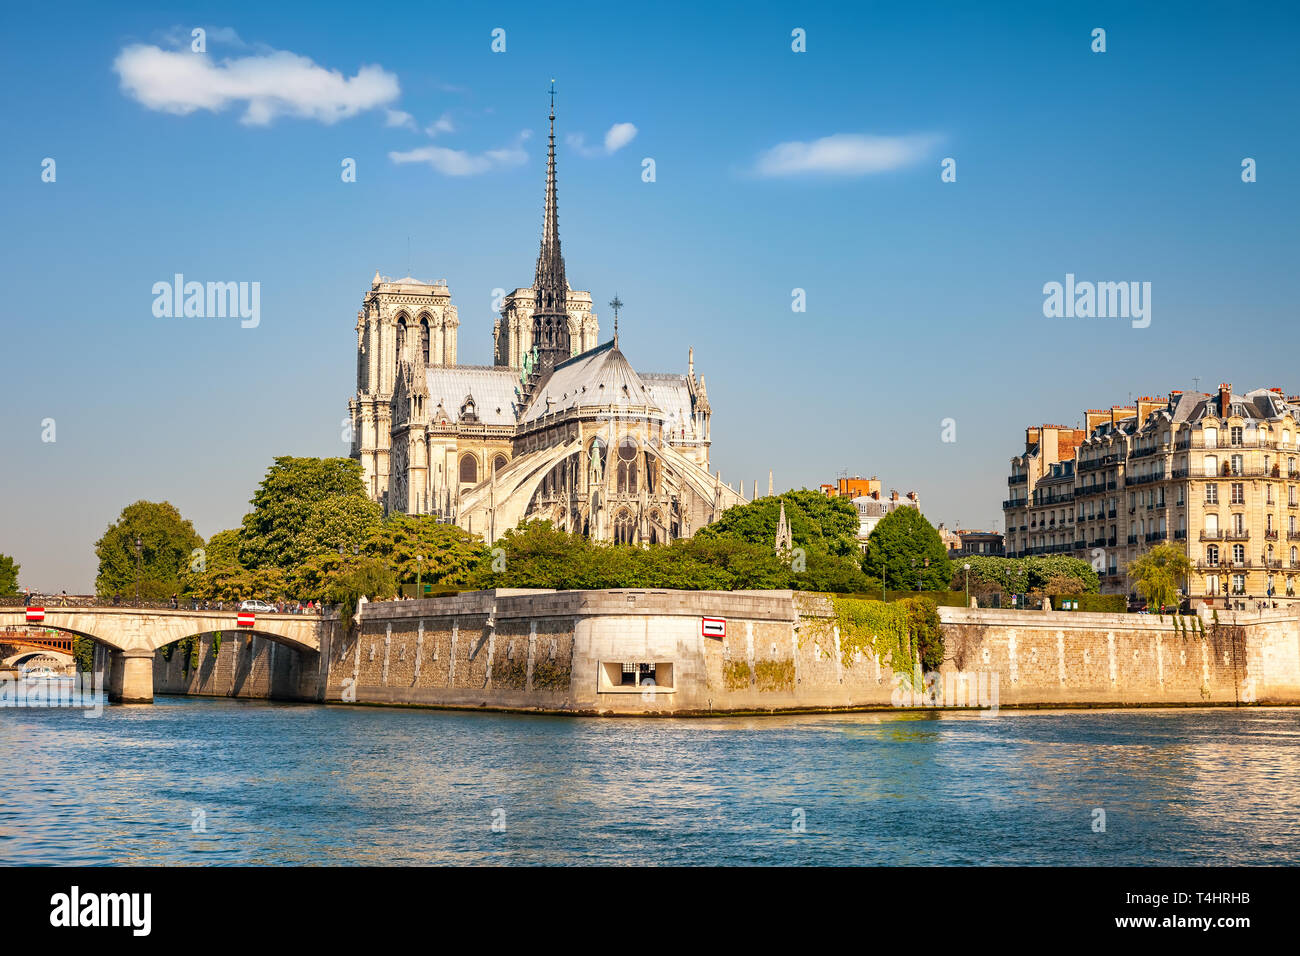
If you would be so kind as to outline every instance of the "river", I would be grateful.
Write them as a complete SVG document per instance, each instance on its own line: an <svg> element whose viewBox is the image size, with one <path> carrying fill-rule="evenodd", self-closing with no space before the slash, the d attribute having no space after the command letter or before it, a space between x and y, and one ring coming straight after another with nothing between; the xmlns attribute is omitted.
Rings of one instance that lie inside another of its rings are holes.
<svg viewBox="0 0 1300 956"><path fill-rule="evenodd" d="M71 709L0 709L0 864L763 864L1297 864L1300 839L1293 812L1300 803L1300 709L1240 709L1014 712L996 715L891 713L723 719L598 719L160 697L153 706L111 707L92 720Z"/></svg>

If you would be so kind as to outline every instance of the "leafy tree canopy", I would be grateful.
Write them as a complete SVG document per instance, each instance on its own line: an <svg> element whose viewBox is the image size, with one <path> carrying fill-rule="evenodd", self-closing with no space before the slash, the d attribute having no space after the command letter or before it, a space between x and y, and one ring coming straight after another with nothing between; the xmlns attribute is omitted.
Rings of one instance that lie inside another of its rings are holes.
<svg viewBox="0 0 1300 956"><path fill-rule="evenodd" d="M876 526L869 537L863 567L867 574L879 579L884 573L886 587L898 590L943 590L948 588L952 578L951 564L945 547L937 531L916 507L904 506L889 512Z"/></svg>
<svg viewBox="0 0 1300 956"><path fill-rule="evenodd" d="M240 563L249 568L276 566L288 570L311 554L343 546L347 551L360 544L380 522L381 509L366 496L360 463L350 458L300 458L284 456L276 458L251 500L252 511L244 518L241 533Z"/></svg>
<svg viewBox="0 0 1300 956"><path fill-rule="evenodd" d="M1087 561L1065 555L1051 555L1016 558L982 555L975 555L952 560L951 590L963 590L966 582L965 563L970 565L970 590L973 595L984 595L1002 592L1016 593L1061 594L1098 593L1100 583L1098 574Z"/></svg>
<svg viewBox="0 0 1300 956"><path fill-rule="evenodd" d="M15 562L14 558L4 554L0 554L0 597L13 597L18 595L18 573L21 566Z"/></svg>
<svg viewBox="0 0 1300 956"><path fill-rule="evenodd" d="M694 538L714 539L727 538L773 547L782 503L791 529L794 546L810 552L819 552L845 556L857 554L856 532L860 524L856 510L848 499L829 497L819 492L806 489L763 498L727 509L717 521L699 530Z"/></svg>
<svg viewBox="0 0 1300 956"><path fill-rule="evenodd" d="M1168 606L1177 607L1179 603L1179 589L1186 581L1191 571L1190 561L1182 549L1167 542L1156 545L1129 563L1127 567L1127 574L1135 583L1136 590L1145 598L1150 606L1159 607Z"/></svg>
<svg viewBox="0 0 1300 956"><path fill-rule="evenodd" d="M118 594L128 597L134 596L137 571L136 539L141 541L139 560L140 597L145 600L163 601L180 590L182 573L188 570L193 550L204 543L190 522L182 517L176 508L167 502L139 501L124 508L117 522L109 526L96 545L99 567L96 583L96 594L106 597Z"/></svg>

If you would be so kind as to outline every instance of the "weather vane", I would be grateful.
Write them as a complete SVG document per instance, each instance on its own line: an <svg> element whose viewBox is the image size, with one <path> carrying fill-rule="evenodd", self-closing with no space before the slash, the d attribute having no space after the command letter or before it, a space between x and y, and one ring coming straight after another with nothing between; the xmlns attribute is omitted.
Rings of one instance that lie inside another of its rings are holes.
<svg viewBox="0 0 1300 956"><path fill-rule="evenodd" d="M616 293L614 298L608 303L614 312L614 333L616 338L618 333L618 323L619 311L625 304L621 301Z"/></svg>

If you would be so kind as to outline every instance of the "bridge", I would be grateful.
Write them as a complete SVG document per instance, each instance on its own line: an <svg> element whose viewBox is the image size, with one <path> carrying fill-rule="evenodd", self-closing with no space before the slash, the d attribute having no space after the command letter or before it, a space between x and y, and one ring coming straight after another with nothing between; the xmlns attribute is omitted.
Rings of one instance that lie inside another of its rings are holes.
<svg viewBox="0 0 1300 956"><path fill-rule="evenodd" d="M107 685L109 701L127 703L151 703L153 699L153 667L156 651L183 638L213 632L252 634L278 642L301 652L319 653L325 623L320 616L300 614L255 614L253 626L239 626L237 609L203 611L165 608L149 609L112 606L47 607L37 626L93 640L108 651ZM0 642L6 630L27 630L29 626L26 607L0 607ZM65 639L70 654L71 637Z"/></svg>

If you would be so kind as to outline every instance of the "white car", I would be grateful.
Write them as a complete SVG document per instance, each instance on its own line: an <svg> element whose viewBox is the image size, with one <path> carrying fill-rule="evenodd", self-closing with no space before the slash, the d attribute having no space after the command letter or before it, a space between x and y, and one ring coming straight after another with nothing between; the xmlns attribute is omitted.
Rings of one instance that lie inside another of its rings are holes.
<svg viewBox="0 0 1300 956"><path fill-rule="evenodd" d="M278 609L274 606L258 600L247 600L242 602L239 606L239 611L249 611L257 613L276 613Z"/></svg>

